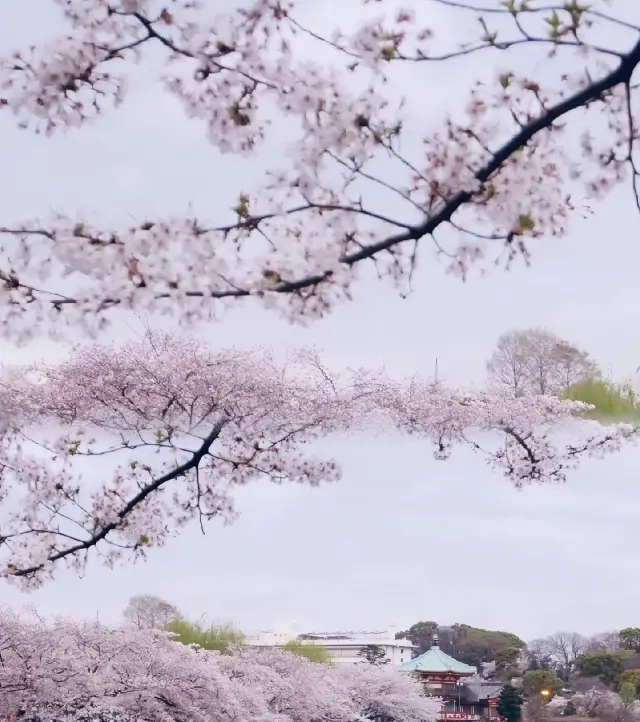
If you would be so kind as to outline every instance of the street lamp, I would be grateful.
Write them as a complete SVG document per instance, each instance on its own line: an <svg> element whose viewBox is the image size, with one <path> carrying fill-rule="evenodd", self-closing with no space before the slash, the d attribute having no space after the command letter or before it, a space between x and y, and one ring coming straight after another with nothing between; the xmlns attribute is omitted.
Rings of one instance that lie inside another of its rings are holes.
<svg viewBox="0 0 640 722"><path fill-rule="evenodd" d="M552 692L548 689L542 689L540 692L541 695L545 698L549 697L551 693Z"/></svg>

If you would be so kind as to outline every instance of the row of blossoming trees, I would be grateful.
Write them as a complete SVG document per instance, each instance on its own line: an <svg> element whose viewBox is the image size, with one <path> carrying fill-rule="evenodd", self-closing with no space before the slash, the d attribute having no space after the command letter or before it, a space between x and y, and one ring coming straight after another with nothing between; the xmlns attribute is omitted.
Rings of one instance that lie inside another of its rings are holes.
<svg viewBox="0 0 640 722"><path fill-rule="evenodd" d="M572 192L599 198L627 179L635 191L640 35L636 17L626 18L624 0L561 5L514 0L484 9L459 0L430 0L419 8L457 13L475 36L447 49L411 8L352 0L363 18L354 31L328 34L304 24L302 3L256 0L212 20L200 0L53 0L67 25L60 37L33 47L12 49L0 62L0 121L13 112L22 128L51 135L99 121L125 100L129 65L155 46L168 60L162 82L222 153L245 155L279 144L278 164L261 183L239 198L230 218L164 217L117 228L66 212L50 218L0 221L0 320L6 340L24 344L45 335L99 334L124 311L168 314L181 325L208 319L225 305L249 298L298 322L318 318L350 298L365 263L373 263L378 274L407 289L427 239L450 271L464 277L475 268L530 257L537 238L564 235L576 213ZM0 420L0 574L31 589L50 579L61 564L81 571L93 556L108 563L143 556L190 522L234 518L233 489L258 479L316 485L339 478L338 461L315 458L310 441L334 433L396 429L430 441L441 459L457 444L469 445L517 484L561 480L583 455L602 455L637 437L634 428L581 421L584 405L541 396L451 390L424 379L395 380L373 369L338 373L306 350L284 361L262 351L212 350L192 340L149 332L144 339L120 348L84 345L59 365L5 371ZM223 658L175 645L160 636L60 622L46 628L2 614L1 625L0 714L14 713L25 720L104 719L107 707L114 722L223 719L416 721L432 719L434 703L419 696L409 682L382 671L322 670L286 656L242 652ZM474 86L462 115L446 117L441 130L417 133L410 116L413 92L397 94L389 80L405 66L412 75L431 63L498 51L510 57L494 84ZM513 70L511 54L525 48L530 69L535 52L549 53L547 87ZM112 474L101 461L108 456L117 467ZM310 45L328 57L309 56Z"/></svg>
<svg viewBox="0 0 640 722"><path fill-rule="evenodd" d="M179 644L158 631L109 628L93 623L74 623L62 620L47 624L35 617L23 620L5 611L0 612L0 719L27 722L204 722L253 719L268 722L308 722L314 720L393 722L435 722L440 701L423 695L417 682L371 665L336 667L317 664L287 652L243 648L228 656Z"/></svg>

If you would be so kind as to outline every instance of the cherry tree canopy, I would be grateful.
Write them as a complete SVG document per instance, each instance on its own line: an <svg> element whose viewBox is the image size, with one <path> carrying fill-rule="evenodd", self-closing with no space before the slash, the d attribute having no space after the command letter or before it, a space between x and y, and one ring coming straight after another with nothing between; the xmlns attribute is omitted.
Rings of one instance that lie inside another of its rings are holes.
<svg viewBox="0 0 640 722"><path fill-rule="evenodd" d="M53 134L103 120L126 98L127 67L154 46L167 57L162 83L221 152L246 156L275 145L281 160L265 181L241 194L229 218L172 217L140 219L133 227L102 227L95 219L65 215L0 225L1 316L6 334L19 342L52 329L61 333L60 314L74 327L95 333L112 316L114 308L173 314L183 320L207 318L222 301L252 296L298 320L318 317L349 296L363 262L373 260L378 273L406 286L410 282L420 240L430 239L449 271L465 276L470 269L529 257L535 238L562 236L583 205L570 197L597 199L625 180L637 183L639 26L634 2L607 0L552 2L537 0L421 0L417 14L391 0L350 0L362 19L354 30L324 34L302 22L303 8L292 0L250 0L225 16L211 18L202 0L53 0L67 22L67 32L44 46L17 50L0 63L0 105L30 132ZM470 65L461 75L474 77L476 55L498 55L503 72L471 89L464 113L451 112L439 129L425 130L424 120L412 124L411 105L416 96L428 100L432 65L467 57ZM450 12L455 34L444 38L433 32L434 14ZM544 67L544 80L517 69L520 50L524 49L526 69ZM401 70L407 69L407 92L402 92Z"/></svg>
<svg viewBox="0 0 640 722"><path fill-rule="evenodd" d="M420 685L405 675L365 665L346 668L314 664L299 656L276 650L240 649L226 656L176 643L163 633L60 620L50 624L38 619L24 620L4 610L0 614L0 720L39 722L176 722L210 722L214 720L250 719L271 722L304 722L326 720L338 722L435 722L441 700L424 696Z"/></svg>
<svg viewBox="0 0 640 722"><path fill-rule="evenodd" d="M59 365L8 369L4 377L0 472L3 514L0 523L0 574L35 587L51 576L57 563L65 562L81 572L91 552L101 555L108 565L125 555L135 558L164 543L189 521L218 517L227 523L234 519L233 493L237 487L259 479L315 485L340 478L340 468L336 460L315 458L308 442L338 432L398 430L431 441L438 459L447 458L453 446L463 444L483 454L514 483L561 481L582 455L604 454L637 437L635 428L624 425L606 427L577 418L587 405L543 396L453 391L419 377L397 382L381 372L359 370L341 374L330 372L312 350L301 351L282 364L266 352L212 351L197 341L149 332L142 340L117 348L85 345ZM563 443L558 432L568 425L570 433Z"/></svg>

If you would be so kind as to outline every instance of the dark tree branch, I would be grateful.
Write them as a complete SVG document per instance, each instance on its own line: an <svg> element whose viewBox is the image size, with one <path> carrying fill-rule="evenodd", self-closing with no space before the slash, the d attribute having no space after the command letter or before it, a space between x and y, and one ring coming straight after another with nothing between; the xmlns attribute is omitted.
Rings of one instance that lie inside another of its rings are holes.
<svg viewBox="0 0 640 722"><path fill-rule="evenodd" d="M539 115L521 126L519 130L491 156L490 160L476 172L474 177L481 185L487 182L511 157L540 133L552 127L555 122L572 112L602 98L605 94L621 84L630 87L632 75L640 62L640 40L628 53L621 54L617 67L599 80L590 83L586 87L552 106L542 109ZM340 262L349 267L367 259L375 259L381 252L390 252L406 243L415 244L426 236L430 236L443 225L451 222L454 215L461 207L473 201L474 193L461 191L449 199L441 199L441 208L417 225L404 224L358 206L347 206L306 203L284 211L283 215L312 211L330 213L349 212L370 217L400 227L401 231L341 256ZM259 293L301 294L307 288L310 295L314 288L332 279L333 271L328 270L296 279L284 279L275 274L271 287L260 289ZM23 283L13 275L0 271L0 279L8 289L21 290L29 300L35 300L36 295L55 296L48 301L60 311L65 305L78 303L76 299L66 295L50 293ZM271 214L240 219L238 223L214 229L194 228L194 233L245 231L249 232L258 230L261 223L275 216ZM185 292L186 297L218 299L246 297L256 292L228 283L228 288L209 292L194 290ZM55 241L55 235L43 230L29 231L22 229L0 228L0 232L18 235L40 234ZM104 311L120 303L119 298L104 298L99 310ZM455 0L437 0L443 4L474 9ZM171 298L171 292L161 292L155 297L159 300ZM89 242L105 242L86 237ZM499 13L510 14L505 10L500 8ZM474 8L483 11L487 8ZM616 20L607 17L612 23Z"/></svg>
<svg viewBox="0 0 640 722"><path fill-rule="evenodd" d="M120 523L151 495L168 482L184 476L192 470L197 470L203 458L208 455L212 445L218 438L227 422L226 417L217 423L203 440L202 444L188 461L154 480L142 488L140 492L127 502L118 514L118 521L111 522L105 525L88 539L49 556L47 562L55 562L80 552L85 552L94 547L100 542L106 539L107 535L118 527ZM12 576L21 577L32 576L42 569L46 565L40 564L11 571ZM52 531L51 535L58 536L58 532Z"/></svg>

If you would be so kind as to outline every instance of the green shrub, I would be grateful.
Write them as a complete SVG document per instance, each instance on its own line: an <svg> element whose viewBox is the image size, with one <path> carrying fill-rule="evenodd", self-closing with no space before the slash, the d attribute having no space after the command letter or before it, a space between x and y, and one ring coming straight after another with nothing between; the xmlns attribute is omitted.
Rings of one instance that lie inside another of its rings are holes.
<svg viewBox="0 0 640 722"><path fill-rule="evenodd" d="M594 409L586 413L586 417L605 422L625 421L630 422L640 422L640 399L630 383L618 383L604 379L589 379L573 385L565 394L565 398L584 402L593 405Z"/></svg>
<svg viewBox="0 0 640 722"><path fill-rule="evenodd" d="M174 633L176 641L186 645L195 644L207 650L216 650L225 655L231 647L245 644L245 636L230 623L226 623L204 627L202 625L184 620L177 620L165 626L165 631Z"/></svg>
<svg viewBox="0 0 640 722"><path fill-rule="evenodd" d="M298 656L304 657L313 663L332 665L333 663L332 657L326 647L322 645L306 644L298 640L292 640L283 645L282 649Z"/></svg>

